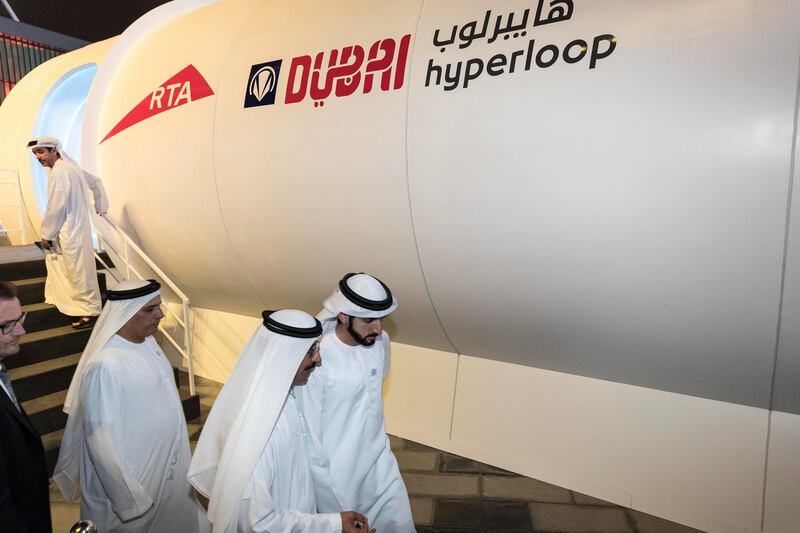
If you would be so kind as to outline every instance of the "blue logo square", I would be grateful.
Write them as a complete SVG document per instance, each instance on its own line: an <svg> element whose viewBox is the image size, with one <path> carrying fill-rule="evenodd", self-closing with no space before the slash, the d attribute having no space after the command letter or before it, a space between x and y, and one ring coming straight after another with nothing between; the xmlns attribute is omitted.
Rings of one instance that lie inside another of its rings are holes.
<svg viewBox="0 0 800 533"><path fill-rule="evenodd" d="M253 65L251 69L247 84L244 105L245 108L274 104L282 60L277 60L269 62Z"/></svg>

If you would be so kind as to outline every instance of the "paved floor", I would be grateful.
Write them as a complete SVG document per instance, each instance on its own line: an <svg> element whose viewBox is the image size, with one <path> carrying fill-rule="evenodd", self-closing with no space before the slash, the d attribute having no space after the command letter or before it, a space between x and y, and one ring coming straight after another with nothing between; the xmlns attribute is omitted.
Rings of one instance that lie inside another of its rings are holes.
<svg viewBox="0 0 800 533"><path fill-rule="evenodd" d="M697 530L628 509L572 491L402 439L390 436L391 443L407 486L418 533L522 533L545 532L595 533L689 533ZM65 503L56 489L51 488L51 509L53 513L54 533L67 533L78 518L78 505ZM209 380L198 379L197 390L201 397L201 418L187 425L193 447L221 385Z"/></svg>
<svg viewBox="0 0 800 533"><path fill-rule="evenodd" d="M411 499L413 513L418 533L496 533L563 532L688 533L696 530L628 509L569 490L395 437L390 438Z"/></svg>

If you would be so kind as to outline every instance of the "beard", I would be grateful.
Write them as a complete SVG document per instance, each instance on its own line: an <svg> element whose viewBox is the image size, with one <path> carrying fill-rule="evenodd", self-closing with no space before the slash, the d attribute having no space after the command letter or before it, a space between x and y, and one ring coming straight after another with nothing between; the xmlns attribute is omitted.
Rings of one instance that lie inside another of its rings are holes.
<svg viewBox="0 0 800 533"><path fill-rule="evenodd" d="M347 330L348 332L356 342L362 346L369 347L373 346L378 335L373 335L363 336L358 333L352 328L352 319L348 325Z"/></svg>

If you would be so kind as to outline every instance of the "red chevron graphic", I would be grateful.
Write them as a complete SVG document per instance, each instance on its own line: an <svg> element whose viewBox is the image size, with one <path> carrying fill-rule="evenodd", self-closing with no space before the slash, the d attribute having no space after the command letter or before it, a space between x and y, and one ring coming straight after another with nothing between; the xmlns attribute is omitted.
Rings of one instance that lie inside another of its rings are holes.
<svg viewBox="0 0 800 533"><path fill-rule="evenodd" d="M208 83L194 66L190 64L155 89L118 122L100 142L100 144L126 129L153 116L197 100L210 96L214 94Z"/></svg>

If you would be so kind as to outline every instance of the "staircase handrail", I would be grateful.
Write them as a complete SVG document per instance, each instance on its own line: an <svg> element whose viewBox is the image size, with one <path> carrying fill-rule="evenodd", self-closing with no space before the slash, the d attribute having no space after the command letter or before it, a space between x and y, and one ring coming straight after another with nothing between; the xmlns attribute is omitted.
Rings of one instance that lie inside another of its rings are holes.
<svg viewBox="0 0 800 533"><path fill-rule="evenodd" d="M120 253L112 243L93 224L97 237L119 257L125 262L126 272L125 279L130 279L132 271L140 279L144 279L131 264L128 250L132 249L138 256L175 294L182 301L183 313L183 320L167 306L167 312L173 316L178 324L184 329L184 349L179 345L163 325L159 324L159 330L182 356L186 358L189 377L189 387L191 396L195 394L195 383L190 315L191 307L190 299L179 288L135 242L125 231L112 221L108 215L100 215L111 228L121 237L124 247L124 253ZM116 280L120 281L109 266L96 250L95 257Z"/></svg>

